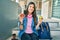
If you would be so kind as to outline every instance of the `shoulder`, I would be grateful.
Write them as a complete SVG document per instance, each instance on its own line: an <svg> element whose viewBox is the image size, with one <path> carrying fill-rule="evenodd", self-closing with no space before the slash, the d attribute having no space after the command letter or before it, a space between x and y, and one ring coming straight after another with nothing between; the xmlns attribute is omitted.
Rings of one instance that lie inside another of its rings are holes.
<svg viewBox="0 0 60 40"><path fill-rule="evenodd" d="M27 17L24 17L23 19L23 23L25 21L27 21Z"/></svg>

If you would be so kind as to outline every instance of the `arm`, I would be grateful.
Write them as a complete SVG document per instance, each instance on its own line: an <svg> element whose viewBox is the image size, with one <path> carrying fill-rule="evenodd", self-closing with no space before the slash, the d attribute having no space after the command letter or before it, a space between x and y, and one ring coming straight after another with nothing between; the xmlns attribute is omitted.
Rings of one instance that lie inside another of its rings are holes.
<svg viewBox="0 0 60 40"><path fill-rule="evenodd" d="M38 21L37 22L36 29L39 29L39 25L43 22L40 20Z"/></svg>
<svg viewBox="0 0 60 40"><path fill-rule="evenodd" d="M24 16L20 16L23 14L21 12L19 15L19 19L20 25L19 26L20 30L23 30L23 22Z"/></svg>
<svg viewBox="0 0 60 40"><path fill-rule="evenodd" d="M42 23L38 23L36 26L36 29L39 29L39 25Z"/></svg>
<svg viewBox="0 0 60 40"><path fill-rule="evenodd" d="M20 27L19 25L20 30L23 30L23 25L20 21Z"/></svg>

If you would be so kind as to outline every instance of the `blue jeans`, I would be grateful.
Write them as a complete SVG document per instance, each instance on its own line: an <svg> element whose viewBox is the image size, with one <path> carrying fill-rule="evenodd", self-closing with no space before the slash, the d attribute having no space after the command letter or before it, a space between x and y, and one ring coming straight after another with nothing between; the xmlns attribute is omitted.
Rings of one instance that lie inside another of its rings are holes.
<svg viewBox="0 0 60 40"><path fill-rule="evenodd" d="M37 35L33 33L31 34L24 33L21 38L21 40L39 40Z"/></svg>

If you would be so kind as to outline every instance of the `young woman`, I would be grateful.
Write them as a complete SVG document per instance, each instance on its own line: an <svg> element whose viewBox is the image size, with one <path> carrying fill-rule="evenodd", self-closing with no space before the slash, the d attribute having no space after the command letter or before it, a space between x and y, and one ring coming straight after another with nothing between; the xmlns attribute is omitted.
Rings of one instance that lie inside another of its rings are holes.
<svg viewBox="0 0 60 40"><path fill-rule="evenodd" d="M30 2L27 7L27 9L25 14L25 17L20 17L20 20L19 21L20 21L20 26L19 27L20 27L19 37L21 38L21 40L38 40L37 34L38 35L37 31L36 31L36 26L38 26L40 22L38 23L38 20L36 15L36 8L35 8L35 4L33 2ZM37 24L38 23L38 24Z"/></svg>

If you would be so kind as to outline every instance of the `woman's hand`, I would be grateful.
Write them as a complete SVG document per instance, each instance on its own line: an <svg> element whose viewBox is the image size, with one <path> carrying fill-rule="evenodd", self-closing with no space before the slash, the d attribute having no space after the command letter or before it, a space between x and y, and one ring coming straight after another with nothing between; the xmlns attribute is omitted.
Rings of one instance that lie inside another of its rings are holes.
<svg viewBox="0 0 60 40"><path fill-rule="evenodd" d="M19 16L19 21L22 22L23 22L23 18L26 16L22 13L20 13Z"/></svg>
<svg viewBox="0 0 60 40"><path fill-rule="evenodd" d="M37 25L36 24L36 29L38 29L40 24L42 23L42 20L40 18Z"/></svg>
<svg viewBox="0 0 60 40"><path fill-rule="evenodd" d="M38 24L41 24L42 23L42 19L39 19Z"/></svg>
<svg viewBox="0 0 60 40"><path fill-rule="evenodd" d="M20 26L20 30L24 29L23 28L23 18L26 16L22 13L20 13L19 16Z"/></svg>

